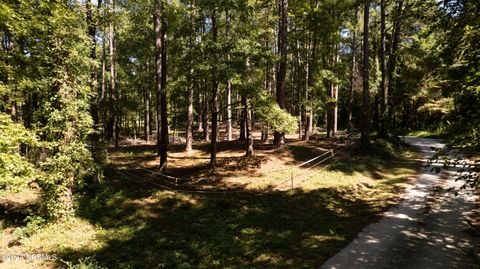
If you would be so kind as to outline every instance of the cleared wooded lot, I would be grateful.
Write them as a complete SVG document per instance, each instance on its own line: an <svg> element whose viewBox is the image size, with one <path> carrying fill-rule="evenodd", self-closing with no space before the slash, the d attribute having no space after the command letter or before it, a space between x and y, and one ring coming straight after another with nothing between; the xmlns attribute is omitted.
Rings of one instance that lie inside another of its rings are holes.
<svg viewBox="0 0 480 269"><path fill-rule="evenodd" d="M321 265L399 198L406 183L412 183L420 165L416 150L398 138L407 133L446 139L448 146L432 158L459 165L449 152L457 150L472 161L456 176L463 188L479 189L480 115L480 2L463 0L361 0L160 0L138 1L98 0L66 1L0 0L0 226L1 238L0 267L145 268L309 268ZM33 261L31 254L46 254Z"/></svg>

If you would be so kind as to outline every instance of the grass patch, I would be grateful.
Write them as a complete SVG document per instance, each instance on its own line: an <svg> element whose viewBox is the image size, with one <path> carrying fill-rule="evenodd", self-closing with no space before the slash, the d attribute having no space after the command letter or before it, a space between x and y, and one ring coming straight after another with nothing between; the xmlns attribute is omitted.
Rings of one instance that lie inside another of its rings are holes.
<svg viewBox="0 0 480 269"><path fill-rule="evenodd" d="M326 168L294 172L305 173L305 179L297 185L294 191L265 190L266 186L284 179L288 174L273 175L265 173L279 158L272 159L251 171L249 177L242 171L238 171L238 181L245 179L244 192L215 195L189 195L157 190L153 186L124 180L115 174L109 174L105 184L94 190L89 190L79 196L78 205L79 216L71 222L48 225L20 239L20 245L12 249L18 252L56 253L62 259L66 261L69 268L300 268L316 268L350 242L363 227L378 218L378 214L394 203L407 178L415 173L416 162L411 160L415 154L387 141L377 140L367 155L354 151ZM272 153L281 156L282 164L288 167L293 163L300 162L303 151L312 152L312 145L295 145L294 152ZM36 268L65 267L65 262L58 261L36 264ZM227 174L222 180L227 180L235 175ZM130 159L136 155L124 154L125 158Z"/></svg>
<svg viewBox="0 0 480 269"><path fill-rule="evenodd" d="M448 138L449 135L442 129L438 129L436 130L426 130L414 131L408 132L407 136L414 136L424 138L443 139Z"/></svg>

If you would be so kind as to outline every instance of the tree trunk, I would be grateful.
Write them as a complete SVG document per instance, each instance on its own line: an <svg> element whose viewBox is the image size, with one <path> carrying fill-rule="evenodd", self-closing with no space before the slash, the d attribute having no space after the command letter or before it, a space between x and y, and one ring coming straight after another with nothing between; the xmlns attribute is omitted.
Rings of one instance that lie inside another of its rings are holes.
<svg viewBox="0 0 480 269"><path fill-rule="evenodd" d="M298 139L302 140L303 138L303 114L302 105L299 104L298 107L298 122L297 120L298 126ZM301 93L300 90L299 93Z"/></svg>
<svg viewBox="0 0 480 269"><path fill-rule="evenodd" d="M299 123L299 135L302 140L307 140L309 135L306 128L307 124L307 106L306 104L308 100L309 85L310 79L310 64L309 53L311 38L309 35L309 39L305 55L305 62L304 66L305 68L304 72L305 78L305 104L304 106L300 106L300 110L299 112L300 116ZM301 96L301 91L298 92L300 92L299 96ZM305 128L303 133L302 129ZM301 108L305 108L302 110Z"/></svg>
<svg viewBox="0 0 480 269"><path fill-rule="evenodd" d="M313 103L311 99L312 98L309 93L309 89L307 89L306 94L306 98L307 102L310 101L310 108L307 114L307 111L305 111L305 135L304 140L308 142L312 133L313 127Z"/></svg>
<svg viewBox="0 0 480 269"><path fill-rule="evenodd" d="M212 126L212 130L210 150L210 167L215 168L217 164L216 154L217 152L217 147L218 125L218 110L219 112L218 103L218 84L216 71L217 71L215 66L212 70L212 95L211 99L212 101L211 110ZM218 32L216 20L216 8L214 8L212 12L212 40L215 44L217 41L217 36Z"/></svg>
<svg viewBox="0 0 480 269"><path fill-rule="evenodd" d="M379 96L377 93L374 98L373 109L373 124L374 130L379 130L380 126L380 118L379 107L380 105Z"/></svg>
<svg viewBox="0 0 480 269"><path fill-rule="evenodd" d="M99 96L96 85L97 77L97 71L95 66L91 69L90 83L91 92L96 94L96 98L91 101L91 113L95 131L89 136L92 144L92 156L96 165L96 170L93 176L93 183L100 183L103 177L103 166L106 162L105 148L102 143L103 131L100 121L100 114L99 110L100 106L100 102L102 102L103 94ZM97 44L96 39L96 24L94 20L94 14L90 0L86 1L86 16L88 28L88 32L91 42L90 57L92 60L96 60L96 48ZM100 8L102 1L98 1L98 8Z"/></svg>
<svg viewBox="0 0 480 269"><path fill-rule="evenodd" d="M272 80L271 71L271 65L267 62L266 61L265 74L265 78L264 89L266 93L270 95L272 91L272 83L271 78ZM261 141L265 143L268 139L268 134L269 128L268 123L263 125L262 126ZM265 49L268 50L270 49L268 35L266 36L265 45Z"/></svg>
<svg viewBox="0 0 480 269"><path fill-rule="evenodd" d="M106 66L106 48L107 32L104 26L103 30L102 49L102 60L101 64L102 68L101 74L102 78L101 79L101 93L99 103L102 104L104 103L106 92L106 73L107 75ZM103 134L104 138L106 138L107 132L107 122L106 111L103 109L99 111L101 111L101 115L103 128Z"/></svg>
<svg viewBox="0 0 480 269"><path fill-rule="evenodd" d="M303 87L301 87L300 78L304 70L301 66L300 59L300 42L296 39L295 46L294 63L294 68L292 81L293 87L293 98L294 100L292 105L292 109L297 117L298 131L298 139L302 139L303 135L302 120L302 97Z"/></svg>
<svg viewBox="0 0 480 269"><path fill-rule="evenodd" d="M165 170L167 162L168 134L167 107L166 91L167 73L167 47L166 49L167 41L166 37L167 32L166 13L166 8L163 0L155 0L154 5L154 17L155 39L155 51L156 73L156 83L157 105L157 137L158 153L160 157L160 170Z"/></svg>
<svg viewBox="0 0 480 269"><path fill-rule="evenodd" d="M186 150L189 155L192 151L193 137L193 129L194 113L193 109L194 79L194 72L193 67L191 67L189 75L189 79L190 83L188 91L188 100L189 102L187 116L186 144ZM189 41L190 50L190 54L193 55L193 51L195 31L195 24L194 5L194 1L192 0L190 2L190 32L191 30ZM191 66L193 66L192 62Z"/></svg>
<svg viewBox="0 0 480 269"><path fill-rule="evenodd" d="M151 94L150 83L147 83L145 95L145 100L144 121L144 131L145 139L147 143L150 141L150 137L151 129L150 131L151 121L150 114L152 113L150 112L151 106ZM150 69L148 61L147 60L146 67L147 74L150 74Z"/></svg>
<svg viewBox="0 0 480 269"><path fill-rule="evenodd" d="M245 109L242 108L240 112L240 130L239 141L243 141L247 139L246 122L246 116ZM242 96L241 99L242 104L244 104L246 101L246 97Z"/></svg>
<svg viewBox="0 0 480 269"><path fill-rule="evenodd" d="M254 148L253 127L253 106L252 106L247 98L242 98L242 103L244 110L245 117L246 137L246 155L247 157L255 155L254 154ZM249 57L247 57L246 62L246 66L247 70L250 69L250 61ZM252 81L251 76L247 74L247 76L246 80L249 85Z"/></svg>
<svg viewBox="0 0 480 269"><path fill-rule="evenodd" d="M287 58L287 47L288 25L288 0L280 0L280 6L279 10L280 16L280 21L278 39L278 44L280 55L280 59L277 74L277 83L276 96L277 102L280 108L283 109L285 108L285 82L286 78ZM283 147L285 143L285 134L277 131L276 130L274 138L274 144L276 148Z"/></svg>
<svg viewBox="0 0 480 269"><path fill-rule="evenodd" d="M369 80L369 15L370 3L368 0L364 5L364 21L363 44L363 112L361 134L361 142L364 147L368 146L369 140L369 133L370 113Z"/></svg>
<svg viewBox="0 0 480 269"><path fill-rule="evenodd" d="M204 121L204 113L203 106L204 108L203 98L201 93L199 93L198 96L197 107L199 112L197 116L197 122L198 126L197 131L203 133Z"/></svg>
<svg viewBox="0 0 480 269"><path fill-rule="evenodd" d="M329 81L328 84L328 90L329 88L328 97L332 99L329 102L327 113L327 138L332 138L336 136L337 130L338 106L338 92L339 86L336 81ZM326 61L331 63L331 69L336 71L336 67L339 61L339 51L338 44L332 45L333 53L330 55L333 57Z"/></svg>
<svg viewBox="0 0 480 269"><path fill-rule="evenodd" d="M386 85L386 72L387 74L386 65L386 41L385 43L386 35L386 29L385 0L381 0L381 34L380 63L381 74L380 89L380 94L381 98L380 103L380 119L379 126L381 136L386 136L387 131L386 126L387 119L386 118L386 109L388 102L388 95Z"/></svg>
<svg viewBox="0 0 480 269"><path fill-rule="evenodd" d="M332 94L334 99L333 105L332 118L332 137L335 137L337 133L338 127L338 100L339 86L338 82L334 82ZM340 61L339 46L338 42L335 46L334 69L338 69L336 67L339 63Z"/></svg>
<svg viewBox="0 0 480 269"><path fill-rule="evenodd" d="M169 136L168 131L168 126L167 103L168 103L167 96L167 16L166 5L168 5L168 0L162 1L160 6L161 12L161 24L162 22L161 31L161 66L161 107L161 139L160 144L161 148L160 157L160 170L166 169L167 165L167 157Z"/></svg>
<svg viewBox="0 0 480 269"><path fill-rule="evenodd" d="M338 91L340 87L340 86L336 80L333 84L333 89L332 93L334 101L333 103L332 120L332 137L336 137L337 136L338 126ZM338 43L336 44L335 45L335 49L333 63L334 69L336 69L338 64L340 63L340 44Z"/></svg>
<svg viewBox="0 0 480 269"><path fill-rule="evenodd" d="M397 55L399 44L400 39L401 23L401 17L403 6L403 0L398 0L398 4L395 10L394 24L393 35L392 33L391 51L389 56L387 76L388 87L387 91L387 95L391 97L388 100L387 113L388 121L387 125L393 126L395 125L394 121L393 112L394 105L392 95L393 97L394 85L394 75L396 71Z"/></svg>
<svg viewBox="0 0 480 269"><path fill-rule="evenodd" d="M333 109L332 118L332 137L336 137L338 129L338 100L339 86L337 82L333 87L333 91L332 93L334 97Z"/></svg>
<svg viewBox="0 0 480 269"><path fill-rule="evenodd" d="M254 151L253 128L252 111L251 106L246 98L245 99L244 107L246 118L245 116L246 126L246 137L247 135L246 144L246 155L247 157L252 156L254 155Z"/></svg>
<svg viewBox="0 0 480 269"><path fill-rule="evenodd" d="M313 92L311 95L310 90L312 82L312 71L315 66L310 63L315 63L317 52L317 41L313 34L310 34L309 41L307 47L306 79L305 94L306 103L309 104L309 109L305 108L305 131L304 140L308 142L312 133L313 129L313 117L314 117L313 113L314 109L313 104ZM310 43L313 38L313 44ZM311 55L309 55L311 49Z"/></svg>
<svg viewBox="0 0 480 269"><path fill-rule="evenodd" d="M116 74L115 51L115 27L112 21L109 26L109 47L110 69L110 89L113 109L112 110L112 137L114 140L115 147L119 147L119 136L118 119L119 121L118 112L118 105L117 103L118 93L116 89ZM115 13L115 0L112 0L111 12Z"/></svg>
<svg viewBox="0 0 480 269"><path fill-rule="evenodd" d="M87 0L85 4L86 6L86 17L88 29L88 35L90 39L90 57L92 60L96 60L96 28L93 11L92 9L91 0ZM92 93L96 93L96 85L97 73L96 68L92 68L90 78L90 82L89 82ZM95 126L96 128L99 121L98 114L98 96L93 105L93 109L95 113L92 114ZM99 5L101 5L101 1L99 1Z"/></svg>
<svg viewBox="0 0 480 269"><path fill-rule="evenodd" d="M155 42L155 61L156 71L155 75L156 79L155 83L156 89L156 127L157 143L157 147L158 155L160 155L161 134L161 92L162 66L161 62L162 54L162 50L161 45L162 47L161 36L161 22L160 13L158 5L158 0L154 0L154 20Z"/></svg>
<svg viewBox="0 0 480 269"><path fill-rule="evenodd" d="M227 104L226 102L227 110L227 120L226 129L227 137L227 141L231 141L233 139L232 136L232 84L230 79L228 79L226 87L227 95ZM226 23L225 28L226 26L225 35L226 39L230 38L229 37L230 25L230 17L228 11L226 13ZM229 62L231 57L230 54L227 55L227 59Z"/></svg>
<svg viewBox="0 0 480 269"><path fill-rule="evenodd" d="M326 130L327 128L326 137L331 139L333 131L333 111L334 105L331 99L334 97L333 91L333 83L330 81L329 80L327 84L328 86L327 96L330 100L328 101L327 110L327 115L326 119L327 123Z"/></svg>
<svg viewBox="0 0 480 269"><path fill-rule="evenodd" d="M226 126L227 136L227 141L231 141L233 140L232 123L232 85L230 79L227 83L227 122Z"/></svg>
<svg viewBox="0 0 480 269"><path fill-rule="evenodd" d="M187 153L191 153L192 152L193 138L193 123L194 119L193 102L193 96L194 88L193 83L191 83L188 90L188 98L189 102L187 116L187 120L186 141L186 149Z"/></svg>
<svg viewBox="0 0 480 269"><path fill-rule="evenodd" d="M351 67L350 82L349 97L348 104L347 127L347 134L351 134L353 130L352 118L353 110L353 96L356 79L356 58L357 48L356 43L358 16L358 6L356 6L355 9L355 13L354 28L352 34L352 46L351 44L352 58Z"/></svg>
<svg viewBox="0 0 480 269"><path fill-rule="evenodd" d="M204 89L202 118L203 122L203 137L206 142L210 142L210 124L209 115L208 110L209 112L208 90L208 86L207 79L205 79L204 82Z"/></svg>
<svg viewBox="0 0 480 269"><path fill-rule="evenodd" d="M269 127L268 124L262 124L261 141L264 143L268 141L268 131Z"/></svg>

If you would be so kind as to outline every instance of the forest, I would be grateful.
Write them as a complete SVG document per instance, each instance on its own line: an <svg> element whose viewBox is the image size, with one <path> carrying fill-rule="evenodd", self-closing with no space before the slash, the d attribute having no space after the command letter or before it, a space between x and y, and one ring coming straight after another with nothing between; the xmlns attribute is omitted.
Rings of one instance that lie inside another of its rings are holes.
<svg viewBox="0 0 480 269"><path fill-rule="evenodd" d="M0 0L0 247L0 268L318 268L355 238L362 229L400 201L403 192L421 168L422 151L402 140L402 136L442 140L448 145L429 160L465 165L455 181L463 181L454 194L468 189L478 193L480 182L480 1L461 0L47 0ZM41 253L53 259L30 259L28 253ZM478 209L476 234L480 236L480 214ZM461 151L463 160L448 154ZM21 259L9 259L7 255L21 255ZM431 170L442 174L440 167Z"/></svg>

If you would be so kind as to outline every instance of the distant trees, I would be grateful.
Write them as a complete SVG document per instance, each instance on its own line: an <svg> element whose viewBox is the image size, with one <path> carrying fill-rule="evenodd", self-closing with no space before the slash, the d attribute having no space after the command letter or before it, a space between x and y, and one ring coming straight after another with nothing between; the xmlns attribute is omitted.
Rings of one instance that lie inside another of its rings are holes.
<svg viewBox="0 0 480 269"><path fill-rule="evenodd" d="M438 103L447 113L442 121L444 129L450 132L454 138L453 145L459 147L470 154L476 155L480 150L480 74L480 63L479 59L480 45L480 5L474 1L459 0L461 1L446 1L440 9L436 9L433 13L439 20L432 38L428 43L431 55L428 59L428 68L439 65L444 68L435 69L441 72L436 73L444 82L434 85L440 87L444 95L454 97L451 101L443 99ZM477 174L470 173L470 183L478 188L480 184L477 165ZM447 105L451 105L451 110L445 109Z"/></svg>

